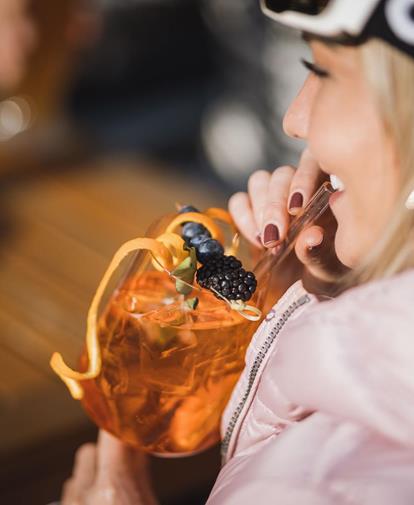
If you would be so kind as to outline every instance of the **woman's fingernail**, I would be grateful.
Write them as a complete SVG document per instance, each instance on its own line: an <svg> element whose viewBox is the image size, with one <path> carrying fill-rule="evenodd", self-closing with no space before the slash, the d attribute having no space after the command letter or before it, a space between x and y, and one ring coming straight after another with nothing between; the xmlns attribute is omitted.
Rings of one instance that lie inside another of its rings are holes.
<svg viewBox="0 0 414 505"><path fill-rule="evenodd" d="M289 206L289 210L297 208L301 208L303 205L303 196L301 193L297 192L295 192L292 196L290 200Z"/></svg>
<svg viewBox="0 0 414 505"><path fill-rule="evenodd" d="M310 255L318 255L322 245L324 237L322 235L322 239L321 237L320 242L312 245L307 248Z"/></svg>
<svg viewBox="0 0 414 505"><path fill-rule="evenodd" d="M274 242L278 242L280 238L280 236L279 231L277 226L273 224L269 224L265 227L263 239L265 245L269 245L273 243Z"/></svg>

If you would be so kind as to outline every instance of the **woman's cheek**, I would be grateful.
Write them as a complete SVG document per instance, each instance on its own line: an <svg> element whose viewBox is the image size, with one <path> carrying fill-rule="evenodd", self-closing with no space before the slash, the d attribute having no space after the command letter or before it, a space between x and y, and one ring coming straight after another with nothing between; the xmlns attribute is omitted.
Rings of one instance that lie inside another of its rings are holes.
<svg viewBox="0 0 414 505"><path fill-rule="evenodd" d="M366 148L366 126L363 121L359 120L355 112L358 108L353 99L349 99L349 89L344 93L342 87L338 84L333 85L328 80L320 89L313 104L312 111L309 123L308 142L312 153L324 171L342 176L356 163L361 164L360 158L364 155Z"/></svg>
<svg viewBox="0 0 414 505"><path fill-rule="evenodd" d="M349 156L348 144L346 141L344 147L344 134L342 131L340 121L334 119L335 114L326 114L326 112L322 107L318 106L313 111L309 129L308 142L309 148L314 157L317 161L322 169L330 173L334 173L341 170L341 166L344 155ZM343 153L344 149L347 152Z"/></svg>

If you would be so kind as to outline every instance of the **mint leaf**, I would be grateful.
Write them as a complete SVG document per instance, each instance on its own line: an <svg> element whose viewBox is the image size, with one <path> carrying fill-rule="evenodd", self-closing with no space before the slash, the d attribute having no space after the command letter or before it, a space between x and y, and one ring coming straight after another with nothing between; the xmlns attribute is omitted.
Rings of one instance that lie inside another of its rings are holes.
<svg viewBox="0 0 414 505"><path fill-rule="evenodd" d="M176 279L176 291L184 295L187 295L191 293L193 289L192 286L197 268L197 264L196 253L195 248L189 248L190 255L179 264L171 273Z"/></svg>
<svg viewBox="0 0 414 505"><path fill-rule="evenodd" d="M188 299L184 302L185 304L189 309L194 310L196 309L199 303L199 299L195 297L196 298L190 298Z"/></svg>

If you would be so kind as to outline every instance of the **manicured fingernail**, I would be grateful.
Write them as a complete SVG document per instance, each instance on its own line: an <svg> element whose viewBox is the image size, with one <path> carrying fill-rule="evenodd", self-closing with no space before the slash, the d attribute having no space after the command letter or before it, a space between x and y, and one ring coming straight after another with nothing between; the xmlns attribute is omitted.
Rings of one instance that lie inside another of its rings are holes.
<svg viewBox="0 0 414 505"><path fill-rule="evenodd" d="M319 253L320 252L324 237L322 236L319 243L313 244L313 245L308 247L308 253L311 255L318 255Z"/></svg>
<svg viewBox="0 0 414 505"><path fill-rule="evenodd" d="M292 196L290 200L289 206L289 210L297 208L301 208L303 205L303 196L301 193L297 192L295 192Z"/></svg>
<svg viewBox="0 0 414 505"><path fill-rule="evenodd" d="M279 231L277 226L273 224L269 224L265 227L263 241L266 246L271 244L274 242L278 242L280 237Z"/></svg>

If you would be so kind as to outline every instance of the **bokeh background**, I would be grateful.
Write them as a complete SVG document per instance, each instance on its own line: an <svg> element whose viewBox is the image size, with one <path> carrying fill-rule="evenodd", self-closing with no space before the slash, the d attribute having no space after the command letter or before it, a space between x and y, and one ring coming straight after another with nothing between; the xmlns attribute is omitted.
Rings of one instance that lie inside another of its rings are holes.
<svg viewBox="0 0 414 505"><path fill-rule="evenodd" d="M75 362L83 341L87 308L97 283L114 251L127 239L141 235L157 216L173 210L176 200L201 207L224 206L233 192L244 188L249 174L258 168L271 169L286 163L296 164L301 145L284 137L281 126L282 116L305 76L298 60L308 52L299 37L264 20L256 0L0 0L0 499L1 503L43 505L59 497L62 484L70 474L74 452L83 441L96 439L96 430L47 365L52 352L58 350ZM162 504L203 504L220 466L217 447L202 455L182 460L152 460L152 474Z"/></svg>

